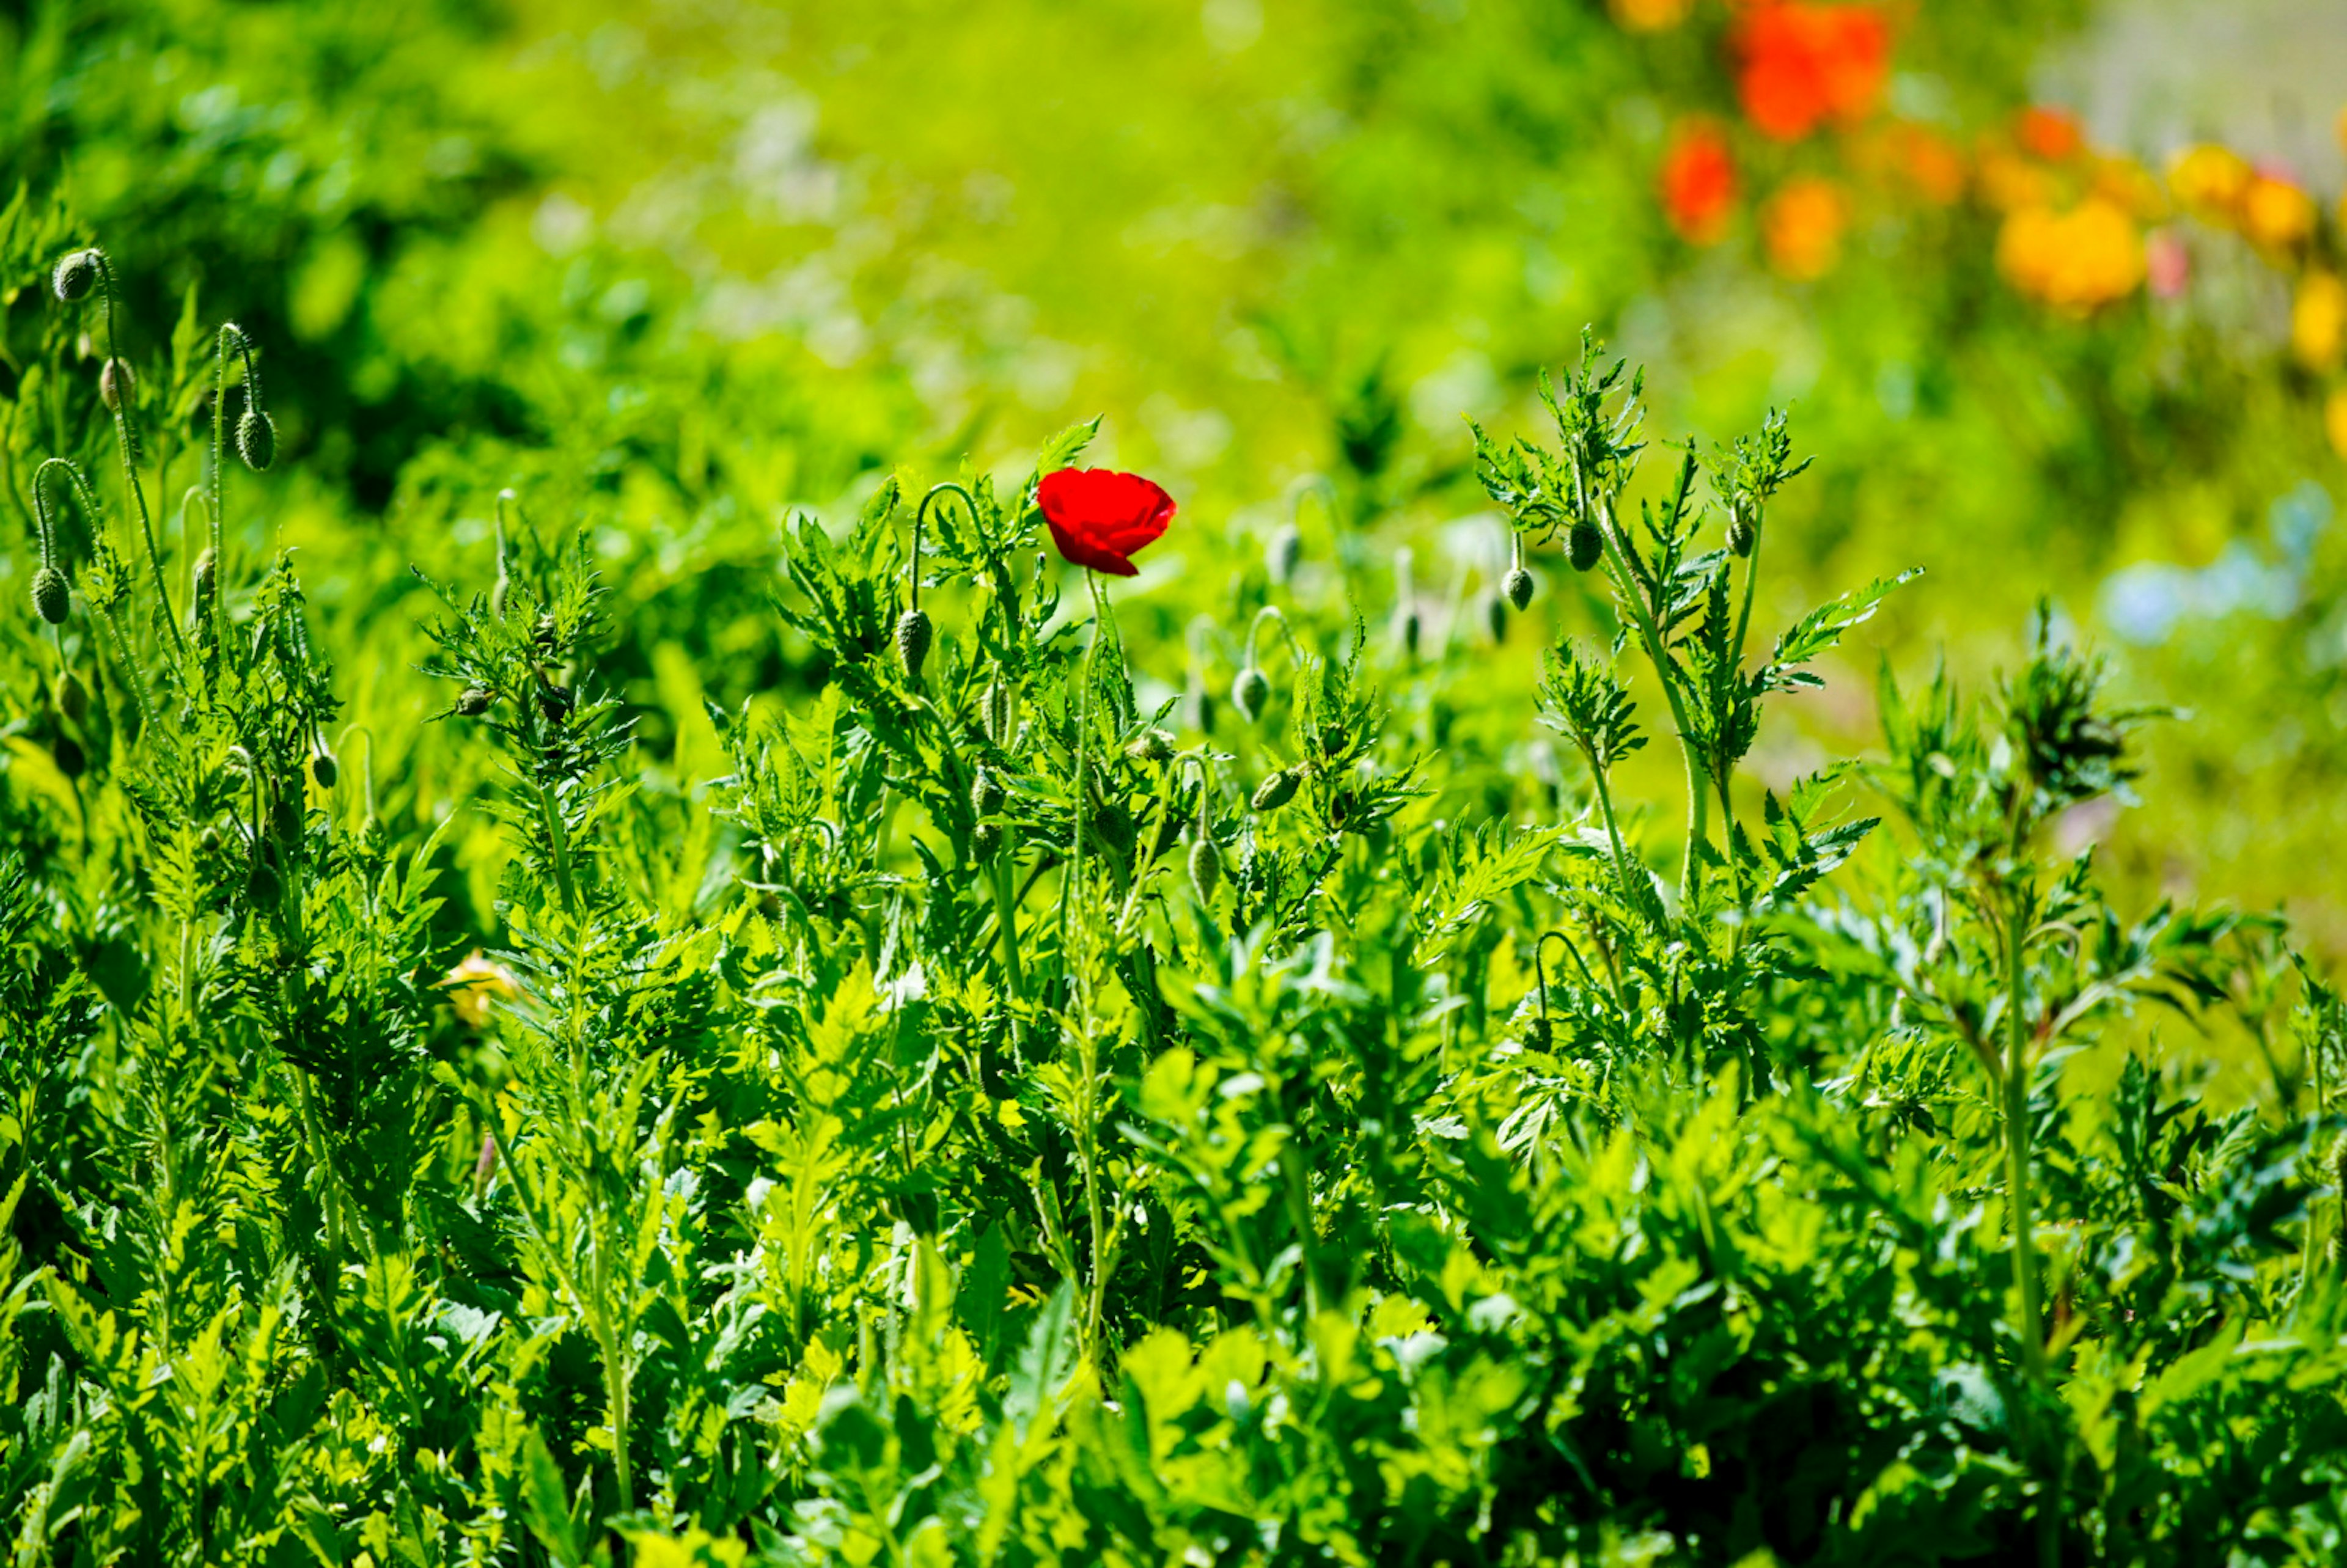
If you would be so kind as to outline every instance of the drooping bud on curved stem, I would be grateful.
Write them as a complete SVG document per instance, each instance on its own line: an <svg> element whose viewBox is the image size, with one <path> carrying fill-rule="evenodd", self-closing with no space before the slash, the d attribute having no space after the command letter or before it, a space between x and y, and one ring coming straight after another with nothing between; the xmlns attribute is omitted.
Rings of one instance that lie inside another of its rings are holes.
<svg viewBox="0 0 2347 1568"><path fill-rule="evenodd" d="M1519 613L1528 609L1534 591L1534 580L1524 565L1522 535L1511 530L1511 568L1503 579L1502 590L1508 601Z"/></svg>
<svg viewBox="0 0 2347 1568"><path fill-rule="evenodd" d="M1233 701L1243 717L1252 723L1260 717L1272 693L1269 680L1260 665L1257 650L1260 627L1266 619L1276 622L1290 649L1291 660L1296 656L1294 636L1286 618L1276 607L1266 605L1258 610L1249 627L1243 665L1233 685Z"/></svg>
<svg viewBox="0 0 2347 1568"><path fill-rule="evenodd" d="M109 261L101 249L91 247L63 259L53 275L53 287L60 300L71 303L91 292L83 269L93 273L105 313L105 362L100 379L101 399L114 416L126 487L138 516L163 616L182 663L190 657L188 645L172 604L151 518L138 470L138 446L135 398L127 364L120 357L117 329L118 292Z"/></svg>

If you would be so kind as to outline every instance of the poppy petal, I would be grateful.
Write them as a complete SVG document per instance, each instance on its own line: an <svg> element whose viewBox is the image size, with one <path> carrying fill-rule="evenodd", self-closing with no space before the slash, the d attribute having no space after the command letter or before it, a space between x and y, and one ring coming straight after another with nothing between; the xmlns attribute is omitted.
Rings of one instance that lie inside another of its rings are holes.
<svg viewBox="0 0 2347 1568"><path fill-rule="evenodd" d="M1143 477L1110 469L1060 469L1041 479L1037 498L1061 553L1070 562L1123 577L1137 574L1129 556L1163 536L1176 507L1174 500L1161 487Z"/></svg>

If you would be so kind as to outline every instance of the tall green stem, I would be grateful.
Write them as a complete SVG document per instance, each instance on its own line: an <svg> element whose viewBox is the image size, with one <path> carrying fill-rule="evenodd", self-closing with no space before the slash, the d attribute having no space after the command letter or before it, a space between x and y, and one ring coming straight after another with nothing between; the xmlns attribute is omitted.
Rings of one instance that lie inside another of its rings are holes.
<svg viewBox="0 0 2347 1568"><path fill-rule="evenodd" d="M128 366L119 359L116 328L116 291L110 264L102 252L96 252L103 293L108 366L113 369L118 384L112 406L126 486L138 517L166 622L184 666L190 654L173 609L155 531L138 471L134 389L128 382Z"/></svg>

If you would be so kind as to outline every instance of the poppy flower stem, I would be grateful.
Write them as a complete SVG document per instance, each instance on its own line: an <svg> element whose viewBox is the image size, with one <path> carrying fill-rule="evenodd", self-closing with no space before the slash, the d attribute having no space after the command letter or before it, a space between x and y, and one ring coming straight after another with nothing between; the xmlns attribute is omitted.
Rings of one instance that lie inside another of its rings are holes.
<svg viewBox="0 0 2347 1568"><path fill-rule="evenodd" d="M910 598L910 608L919 609L921 581L919 569L922 536L927 516L932 505L942 496L950 494L960 499L970 514L973 525L977 524L979 514L976 499L969 489L958 482L948 480L935 484L925 493L916 510L912 538Z"/></svg>

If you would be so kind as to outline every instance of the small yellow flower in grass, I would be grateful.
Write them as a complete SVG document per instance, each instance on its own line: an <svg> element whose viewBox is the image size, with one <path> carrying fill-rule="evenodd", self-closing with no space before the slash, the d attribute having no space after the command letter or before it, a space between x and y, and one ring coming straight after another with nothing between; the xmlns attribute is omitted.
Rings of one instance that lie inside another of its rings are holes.
<svg viewBox="0 0 2347 1568"><path fill-rule="evenodd" d="M2334 452L2342 458L2347 458L2347 386L2333 388L2326 400L2324 412L2326 433Z"/></svg>
<svg viewBox="0 0 2347 1568"><path fill-rule="evenodd" d="M2343 342L2347 342L2347 283L2328 272L2313 272L2302 278L2293 301L2291 333L2291 349L2300 361L2310 368L2322 371L2338 364Z"/></svg>
<svg viewBox="0 0 2347 1568"><path fill-rule="evenodd" d="M2185 149L2171 162L2168 171L2169 186L2181 206L2204 220L2226 223L2235 221L2242 197L2255 176L2247 161L2228 149L2212 144L2201 144Z"/></svg>
<svg viewBox="0 0 2347 1568"><path fill-rule="evenodd" d="M2305 190L2287 180L2260 173L2251 179L2240 197L2240 220L2242 231L2253 243L2270 252L2294 251L2309 241L2315 227L2316 209L2313 200Z"/></svg>
<svg viewBox="0 0 2347 1568"><path fill-rule="evenodd" d="M517 979L508 968L488 958L477 948L453 968L441 983L460 1020L475 1030L486 1027L492 1001L513 999L520 994Z"/></svg>
<svg viewBox="0 0 2347 1568"><path fill-rule="evenodd" d="M2045 208L2023 209L2009 215L1999 236L1997 266L2018 290L2063 310L2081 313L2124 298L2143 283L2146 273L2145 243L2132 219L2118 205L2100 196L2090 196L2069 211L2058 213Z"/></svg>

